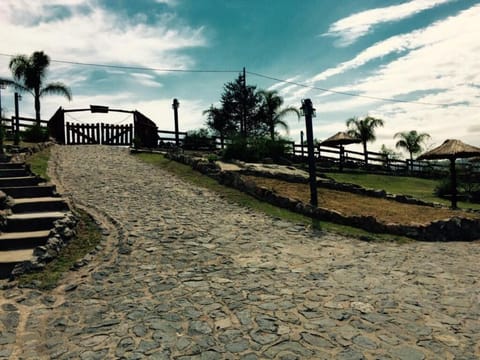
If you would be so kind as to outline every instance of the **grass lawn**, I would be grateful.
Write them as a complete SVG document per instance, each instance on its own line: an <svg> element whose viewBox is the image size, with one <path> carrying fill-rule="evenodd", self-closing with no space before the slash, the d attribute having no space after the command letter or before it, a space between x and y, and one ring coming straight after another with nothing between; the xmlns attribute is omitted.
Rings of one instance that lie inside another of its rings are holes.
<svg viewBox="0 0 480 360"><path fill-rule="evenodd" d="M395 176L381 175L362 173L328 173L327 176L338 182L353 183L368 188L377 189L381 189L394 194L410 195L415 198L427 201L450 205L450 201L435 196L434 191L440 180L423 179L413 177ZM480 204L464 202L458 202L458 207L464 209L480 209Z"/></svg>
<svg viewBox="0 0 480 360"><path fill-rule="evenodd" d="M50 155L50 146L41 151L37 152L32 155L27 159L26 163L30 165L32 172L46 180L49 181L50 179L47 174L48 162Z"/></svg>

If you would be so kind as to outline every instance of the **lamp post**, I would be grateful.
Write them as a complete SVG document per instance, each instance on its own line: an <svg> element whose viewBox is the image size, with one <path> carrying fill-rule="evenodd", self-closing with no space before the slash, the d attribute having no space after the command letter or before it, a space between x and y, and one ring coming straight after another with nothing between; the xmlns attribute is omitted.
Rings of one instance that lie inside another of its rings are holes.
<svg viewBox="0 0 480 360"><path fill-rule="evenodd" d="M14 141L14 145L19 145L20 138L20 134L19 115L19 100L20 102L22 98L21 95L16 92L15 92L14 96L15 110L15 120L16 118L15 126Z"/></svg>
<svg viewBox="0 0 480 360"><path fill-rule="evenodd" d="M179 101L175 98L174 97L172 107L174 111L174 115L175 131L175 143L178 148L179 145L179 134L178 119L178 115Z"/></svg>
<svg viewBox="0 0 480 360"><path fill-rule="evenodd" d="M310 191L311 195L310 200L310 204L315 207L318 205L317 192L316 176L315 161L314 153L313 134L312 117L315 117L315 110L312 103L310 99L303 99L302 104L301 111L305 117L306 129L307 141L308 155L309 175Z"/></svg>

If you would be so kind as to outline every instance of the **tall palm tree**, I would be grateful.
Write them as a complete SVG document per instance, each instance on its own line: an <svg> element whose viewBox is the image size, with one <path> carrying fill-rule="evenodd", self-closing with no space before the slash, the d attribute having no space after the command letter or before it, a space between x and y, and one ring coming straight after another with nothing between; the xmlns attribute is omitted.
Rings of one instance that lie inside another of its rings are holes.
<svg viewBox="0 0 480 360"><path fill-rule="evenodd" d="M67 86L60 82L55 82L44 85L47 69L50 64L50 58L42 51L36 51L29 57L25 55L18 55L12 58L9 64L9 67L15 81L10 84L15 85L19 90L30 92L34 97L34 102L37 126L40 126L40 98L46 95L62 95L71 101L72 95L70 90Z"/></svg>
<svg viewBox="0 0 480 360"><path fill-rule="evenodd" d="M402 148L408 151L410 155L411 172L413 170L413 155L418 153L422 151L422 143L426 140L430 138L430 135L426 133L418 133L415 129L410 131L400 132L395 134L393 138L400 138L396 144L396 148Z"/></svg>
<svg viewBox="0 0 480 360"><path fill-rule="evenodd" d="M261 90L257 92L262 97L262 102L260 110L262 114L269 129L270 135L273 141L275 137L275 127L279 126L283 127L288 132L288 127L287 123L282 119L289 114L296 114L298 119L300 119L300 114L299 110L294 107L290 106L291 107L280 108L283 104L283 98L278 95L278 91L274 90L271 91L267 90Z"/></svg>
<svg viewBox="0 0 480 360"><path fill-rule="evenodd" d="M379 127L384 125L384 121L373 117L368 116L361 120L356 117L347 120L346 124L349 129L347 133L351 136L358 139L362 142L363 146L365 161L365 166L368 166L368 161L367 142L372 142L376 139L375 134L375 128Z"/></svg>

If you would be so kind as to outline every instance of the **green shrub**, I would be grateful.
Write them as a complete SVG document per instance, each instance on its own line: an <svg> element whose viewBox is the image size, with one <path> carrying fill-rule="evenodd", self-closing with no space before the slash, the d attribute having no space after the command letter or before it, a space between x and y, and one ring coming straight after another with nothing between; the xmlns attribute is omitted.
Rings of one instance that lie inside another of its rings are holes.
<svg viewBox="0 0 480 360"><path fill-rule="evenodd" d="M188 131L183 141L183 148L189 150L210 150L215 149L215 145L214 141L209 134L207 129L197 129L199 130Z"/></svg>
<svg viewBox="0 0 480 360"><path fill-rule="evenodd" d="M34 125L36 126L31 127L23 132L23 136L22 137L23 141L28 142L40 142L47 141L49 137L48 130L47 128L42 127L38 125Z"/></svg>
<svg viewBox="0 0 480 360"><path fill-rule="evenodd" d="M289 149L289 142L284 140L279 140L273 141L268 138L254 138L243 139L245 138L237 138L232 141L232 143L228 144L223 155L226 160L235 159L250 162L257 162L267 158L277 161L287 156Z"/></svg>

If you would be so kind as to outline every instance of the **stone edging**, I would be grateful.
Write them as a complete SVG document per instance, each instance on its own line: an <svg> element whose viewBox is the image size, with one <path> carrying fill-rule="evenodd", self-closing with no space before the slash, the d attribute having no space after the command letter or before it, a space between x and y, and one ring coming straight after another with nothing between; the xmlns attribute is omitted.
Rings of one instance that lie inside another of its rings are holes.
<svg viewBox="0 0 480 360"><path fill-rule="evenodd" d="M71 212L65 214L64 218L54 221L54 228L50 230L50 233L47 241L45 245L35 247L33 251L33 256L31 260L20 263L15 266L11 274L12 277L16 277L23 274L39 270L44 268L46 264L58 256L60 252L76 234L76 226L78 222L78 217Z"/></svg>
<svg viewBox="0 0 480 360"><path fill-rule="evenodd" d="M252 174L252 171L237 172L231 171L221 171L219 167L212 163L199 159L190 158L184 154L167 154L167 158L189 165L194 169L204 174L212 177L223 184L237 189L269 203L314 218L359 228L376 233L384 233L409 237L414 239L428 241L468 241L480 239L480 221L458 217L435 221L425 225L407 225L388 223L382 223L372 216L346 216L334 210L319 207L315 208L308 204L281 196L272 191L258 186L241 178L241 174ZM409 204L424 205L420 200ZM288 178L293 181L292 175L285 175L284 179ZM434 204L425 203L426 206L439 206ZM363 194L368 195L370 190L366 189ZM299 181L299 176L293 176Z"/></svg>

